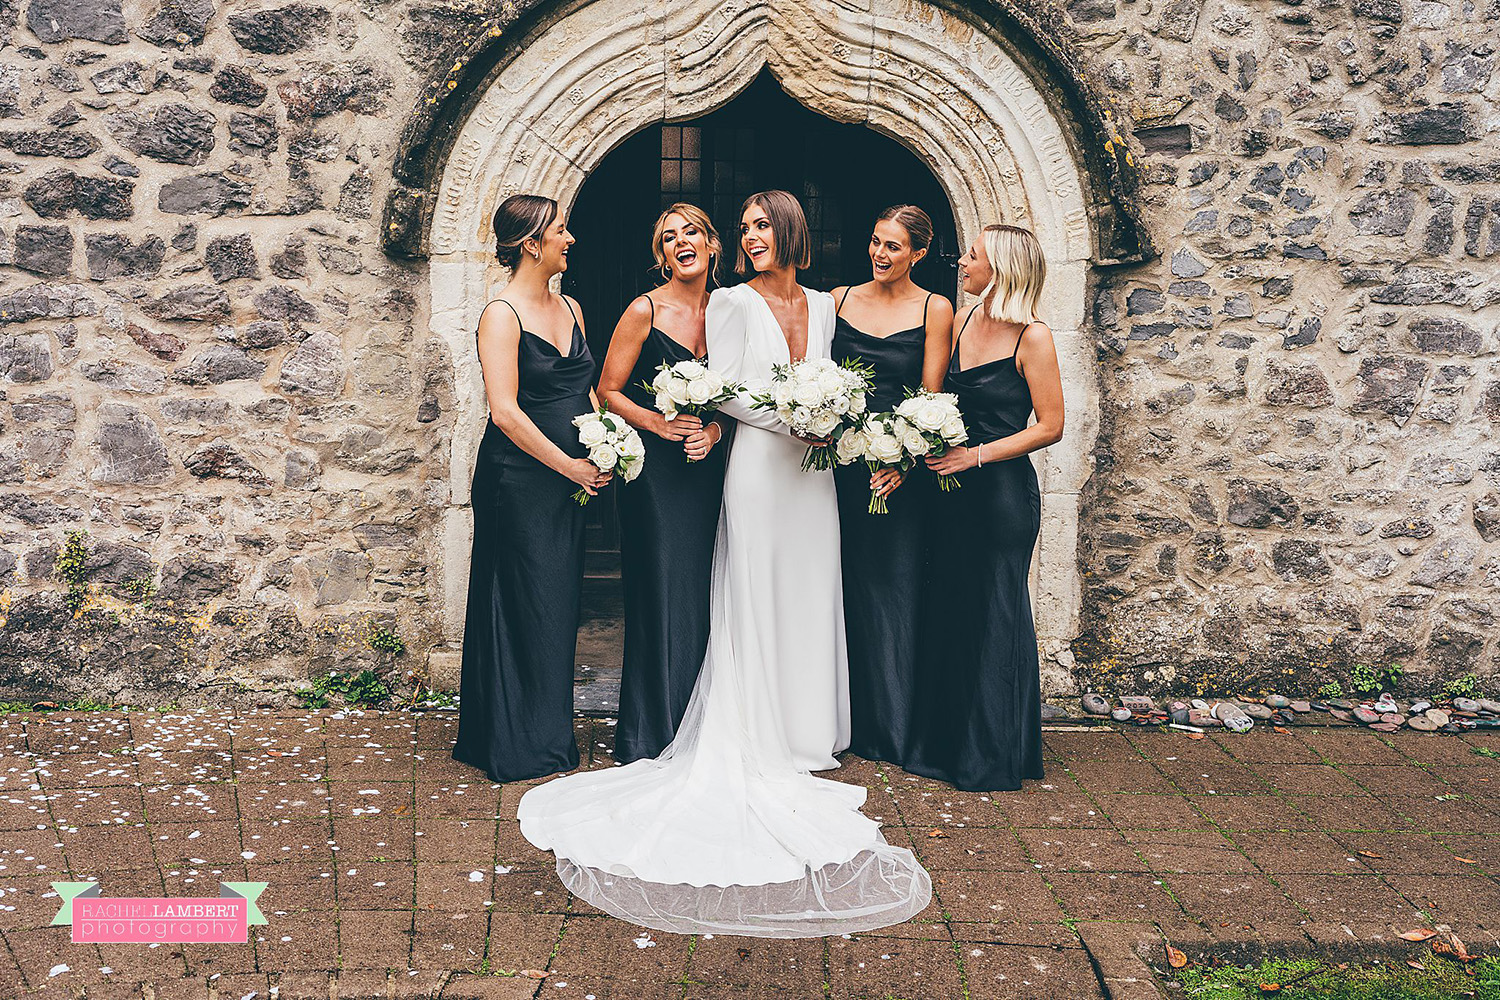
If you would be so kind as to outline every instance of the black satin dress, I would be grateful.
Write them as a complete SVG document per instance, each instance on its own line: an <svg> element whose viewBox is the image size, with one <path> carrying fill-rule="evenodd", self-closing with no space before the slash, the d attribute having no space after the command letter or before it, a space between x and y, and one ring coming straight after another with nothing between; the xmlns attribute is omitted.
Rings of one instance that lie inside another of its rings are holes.
<svg viewBox="0 0 1500 1000"><path fill-rule="evenodd" d="M675 736L706 654L709 625L712 558L724 486L726 442L721 440L702 461L688 462L680 443L653 438L648 444L648 458L636 481L617 486L625 619L624 659L614 757L622 763L657 756ZM652 325L623 392L636 404L654 411L654 394L641 386L655 378L659 366L693 359L692 352Z"/></svg>
<svg viewBox="0 0 1500 1000"><path fill-rule="evenodd" d="M575 769L580 761L573 728L573 684L584 555L584 510L571 498L578 486L517 447L492 420L488 420L476 461L472 487L474 535L463 648L459 728L453 758L484 770L493 782L518 781ZM576 318L569 352L564 356L546 339L522 329L518 346L518 404L543 434L570 456L586 457L572 419L593 409L589 394L595 365Z"/></svg>
<svg viewBox="0 0 1500 1000"><path fill-rule="evenodd" d="M916 774L938 778L966 791L1017 790L1023 780L1043 777L1038 653L1027 578L1039 530L1040 502L1037 476L1028 455L959 472L960 489L937 496L923 627L922 684L906 769ZM1029 389L1012 355L960 371L956 344L944 388L957 394L973 446L1023 431L1033 408Z"/></svg>
<svg viewBox="0 0 1500 1000"><path fill-rule="evenodd" d="M912 714L917 662L920 601L925 564L927 522L935 479L922 465L912 469L904 483L887 498L887 514L868 514L870 470L862 461L834 468L840 518L843 591L849 670L851 752L868 759L902 763ZM868 335L837 316L831 356L836 363L857 357L874 368L874 392L866 398L871 413L891 411L906 397L906 389L920 389L926 342L926 305L922 325L883 337Z"/></svg>

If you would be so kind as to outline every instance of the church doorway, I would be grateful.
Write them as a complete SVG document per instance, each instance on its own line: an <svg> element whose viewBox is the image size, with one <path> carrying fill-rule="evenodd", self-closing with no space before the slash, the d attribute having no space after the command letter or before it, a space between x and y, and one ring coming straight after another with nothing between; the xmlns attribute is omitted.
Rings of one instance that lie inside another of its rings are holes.
<svg viewBox="0 0 1500 1000"><path fill-rule="evenodd" d="M806 286L825 290L870 279L867 241L874 217L888 205L907 202L921 206L934 218L934 246L913 272L917 283L956 302L959 247L951 205L929 168L901 144L864 126L839 123L814 113L787 95L768 72L762 72L743 93L717 110L695 119L646 127L608 154L582 185L567 222L576 239L563 287L583 307L591 350L601 365L616 321L630 300L660 283L649 245L650 231L660 210L677 201L693 202L708 211L724 242L727 261L718 274L718 282L732 285L744 279L733 274L739 209L748 194L771 188L788 189L802 201L813 239L813 265L799 276ZM607 502L588 505L588 583L585 593L586 632L581 663L609 659L619 628L619 528L611 492Z"/></svg>

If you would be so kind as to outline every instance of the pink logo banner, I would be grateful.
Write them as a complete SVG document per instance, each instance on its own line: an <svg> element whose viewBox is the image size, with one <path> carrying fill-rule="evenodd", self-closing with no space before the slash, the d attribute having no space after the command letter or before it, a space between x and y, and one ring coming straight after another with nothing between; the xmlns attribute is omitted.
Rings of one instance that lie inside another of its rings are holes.
<svg viewBox="0 0 1500 1000"><path fill-rule="evenodd" d="M181 898L122 897L118 898L81 898L74 901L71 939L75 943L243 943L247 940L248 901L243 898Z"/></svg>

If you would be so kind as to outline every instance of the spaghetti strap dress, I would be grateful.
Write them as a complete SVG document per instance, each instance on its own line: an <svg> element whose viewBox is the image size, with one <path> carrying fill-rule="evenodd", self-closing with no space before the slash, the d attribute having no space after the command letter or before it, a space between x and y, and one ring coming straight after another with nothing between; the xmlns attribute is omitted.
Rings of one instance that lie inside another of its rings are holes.
<svg viewBox="0 0 1500 1000"><path fill-rule="evenodd" d="M966 791L1017 790L1024 779L1042 778L1039 659L1027 577L1041 521L1038 479L1028 455L959 472L960 489L937 495L924 610L921 685L906 770L940 779ZM961 370L957 340L945 381L946 390L957 394L972 446L1007 437L1024 429L1033 408L1028 384L1016 368L1015 354Z"/></svg>
<svg viewBox="0 0 1500 1000"><path fill-rule="evenodd" d="M656 756L671 742L682 719L707 650L713 552L722 498L728 442L722 442L700 461L688 462L680 442L652 440L649 457L636 481L617 485L625 622L623 670L614 756L622 763ZM654 325L654 302L653 321L623 392L637 405L654 410L654 395L643 386L651 382L661 365L694 360L693 353Z"/></svg>
<svg viewBox="0 0 1500 1000"><path fill-rule="evenodd" d="M462 657L459 726L453 758L481 769L495 782L519 781L574 769L580 763L573 727L573 684L584 555L584 510L571 497L577 485L523 451L490 418L479 448L472 484L474 534ZM586 457L571 420L593 408L589 394L595 365L575 315L570 348L564 355L549 341L522 328L517 348L518 405L547 438L572 457Z"/></svg>
<svg viewBox="0 0 1500 1000"><path fill-rule="evenodd" d="M864 758L901 764L904 759L917 676L918 630L926 548L926 532L935 479L922 464L912 469L903 484L888 497L888 514L869 514L869 469L862 461L835 468L839 507L850 691L851 751ZM874 391L867 399L870 413L888 412L906 398L907 391L921 388L926 342L926 305L921 325L882 337L866 334L837 314L831 357L839 362L857 358L873 368Z"/></svg>

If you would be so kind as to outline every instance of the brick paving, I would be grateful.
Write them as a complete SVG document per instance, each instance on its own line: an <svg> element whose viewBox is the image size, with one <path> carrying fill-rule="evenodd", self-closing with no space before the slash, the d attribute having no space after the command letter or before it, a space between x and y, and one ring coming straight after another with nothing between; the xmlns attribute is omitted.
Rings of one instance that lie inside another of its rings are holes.
<svg viewBox="0 0 1500 1000"><path fill-rule="evenodd" d="M451 713L327 712L58 713L4 716L0 731L0 995L177 998L407 997L709 1000L713 998L1153 998L1166 941L1195 957L1392 950L1398 931L1445 922L1476 951L1494 951L1500 931L1500 762L1472 751L1500 747L1500 734L1384 735L1344 728L1298 728L1196 739L1159 729L1057 729L1046 732L1048 778L1017 793L970 794L851 757L836 776L870 788L868 813L881 819L891 842L912 846L934 875L936 902L915 921L874 934L802 942L648 934L567 897L553 875L551 857L524 842L514 816L523 785L496 786L449 757L457 718ZM260 904L270 920L249 945L80 946L50 922L59 906L50 881L98 879L103 896L216 895L218 881L267 881ZM611 727L607 719L578 720L586 767L610 766Z"/></svg>

